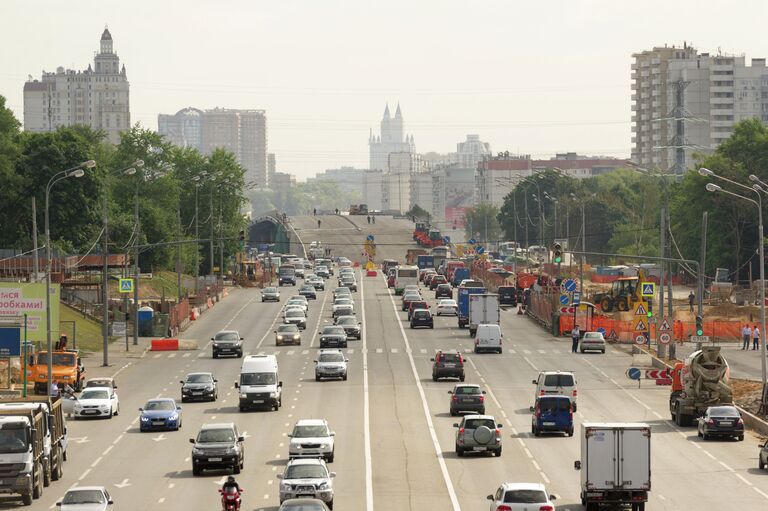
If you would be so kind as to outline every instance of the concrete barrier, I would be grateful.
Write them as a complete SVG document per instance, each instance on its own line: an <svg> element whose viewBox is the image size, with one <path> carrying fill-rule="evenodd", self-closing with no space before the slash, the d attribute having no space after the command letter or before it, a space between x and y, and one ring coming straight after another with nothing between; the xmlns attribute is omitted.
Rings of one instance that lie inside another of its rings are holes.
<svg viewBox="0 0 768 511"><path fill-rule="evenodd" d="M179 349L179 339L152 339L151 344L151 351L175 351Z"/></svg>
<svg viewBox="0 0 768 511"><path fill-rule="evenodd" d="M199 350L199 344L197 340L187 339L180 339L178 342L178 350L182 351L191 350Z"/></svg>

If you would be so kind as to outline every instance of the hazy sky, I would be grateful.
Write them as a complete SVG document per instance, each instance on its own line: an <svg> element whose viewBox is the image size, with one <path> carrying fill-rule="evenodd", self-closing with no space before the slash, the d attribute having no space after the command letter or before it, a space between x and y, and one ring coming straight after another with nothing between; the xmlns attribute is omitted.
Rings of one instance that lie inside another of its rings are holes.
<svg viewBox="0 0 768 511"><path fill-rule="evenodd" d="M266 109L268 118L269 151L277 154L278 170L297 174L300 179L339 165L367 166L369 127L377 131L385 103L401 103L407 132L414 134L418 152L450 152L469 133L479 134L496 152L506 150L546 157L562 151L628 157L631 149L630 54L656 45L692 43L699 51L737 53L751 57L768 57L768 39L765 34L768 5L767 0L736 0L728 4L708 0L572 1L346 0L37 0L0 0L0 90L20 120L23 116L23 84L28 74L39 79L42 70L53 71L58 66L84 70L97 50L101 33L107 24L131 84L131 121L156 130L158 113L173 113L186 106Z"/></svg>

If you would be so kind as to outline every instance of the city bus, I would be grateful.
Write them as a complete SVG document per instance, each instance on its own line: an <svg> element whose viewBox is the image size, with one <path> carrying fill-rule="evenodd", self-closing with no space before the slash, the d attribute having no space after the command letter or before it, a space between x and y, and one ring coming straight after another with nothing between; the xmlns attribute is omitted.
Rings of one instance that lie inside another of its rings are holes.
<svg viewBox="0 0 768 511"><path fill-rule="evenodd" d="M418 285L418 266L398 266L395 270L395 294L400 296L407 285Z"/></svg>

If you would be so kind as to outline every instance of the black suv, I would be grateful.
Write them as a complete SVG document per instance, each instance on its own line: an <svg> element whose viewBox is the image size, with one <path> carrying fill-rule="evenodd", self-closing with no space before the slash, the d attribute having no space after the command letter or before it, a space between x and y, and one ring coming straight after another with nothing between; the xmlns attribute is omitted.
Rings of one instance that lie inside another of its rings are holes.
<svg viewBox="0 0 768 511"><path fill-rule="evenodd" d="M338 348L347 348L347 336L343 326L324 326L319 335L319 345L321 349L333 347Z"/></svg>
<svg viewBox="0 0 768 511"><path fill-rule="evenodd" d="M461 412L465 412L470 411L481 415L485 415L485 391L481 389L479 385L471 384L456 384L455 388L447 393L451 394L450 407L450 415L453 416L457 415Z"/></svg>
<svg viewBox="0 0 768 511"><path fill-rule="evenodd" d="M436 381L441 378L457 378L463 382L465 378L464 365L464 360L462 355L456 350L440 350L431 361L433 362L432 373L432 380Z"/></svg>
<svg viewBox="0 0 768 511"><path fill-rule="evenodd" d="M244 465L244 437L239 435L238 429L234 423L220 423L216 424L203 424L196 438L190 438L189 441L194 445L192 449L192 470L194 476L200 475L204 469L224 469L231 468L234 474L239 474Z"/></svg>
<svg viewBox="0 0 768 511"><path fill-rule="evenodd" d="M411 313L410 324L410 328L413 329L419 327L427 327L433 330L434 326L433 317L429 310L421 309L416 309Z"/></svg>
<svg viewBox="0 0 768 511"><path fill-rule="evenodd" d="M221 331L211 338L212 344L212 357L215 359L222 355L231 355L239 358L243 356L242 343L243 339L238 332L233 330L234 331Z"/></svg>
<svg viewBox="0 0 768 511"><path fill-rule="evenodd" d="M508 305L513 307L517 306L517 291L516 287L512 286L501 286L498 288L499 302L500 305Z"/></svg>
<svg viewBox="0 0 768 511"><path fill-rule="evenodd" d="M185 381L179 381L182 385L181 390L181 401L184 402L191 400L195 400L216 401L218 396L217 387L217 381L210 372L198 372L188 374Z"/></svg>
<svg viewBox="0 0 768 511"><path fill-rule="evenodd" d="M442 298L453 298L453 293L452 288L450 284L444 283L446 284L440 284L436 287L435 292L435 299Z"/></svg>

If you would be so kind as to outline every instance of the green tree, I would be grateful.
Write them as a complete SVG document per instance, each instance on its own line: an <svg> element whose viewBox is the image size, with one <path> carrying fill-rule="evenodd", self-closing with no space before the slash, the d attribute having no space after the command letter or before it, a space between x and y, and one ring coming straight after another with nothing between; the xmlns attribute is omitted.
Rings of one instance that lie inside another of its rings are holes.
<svg viewBox="0 0 768 511"><path fill-rule="evenodd" d="M414 217L417 221L420 220L428 221L431 215L427 211L417 204L413 204L415 205L404 214L409 217Z"/></svg>
<svg viewBox="0 0 768 511"><path fill-rule="evenodd" d="M492 242L500 240L502 231L498 220L499 208L492 204L483 202L465 212L465 234L467 239L476 238L486 244Z"/></svg>

